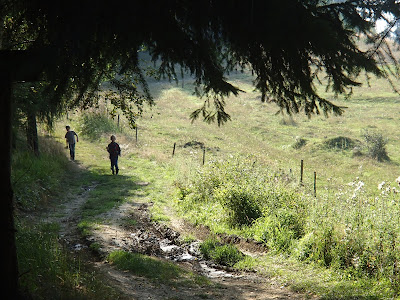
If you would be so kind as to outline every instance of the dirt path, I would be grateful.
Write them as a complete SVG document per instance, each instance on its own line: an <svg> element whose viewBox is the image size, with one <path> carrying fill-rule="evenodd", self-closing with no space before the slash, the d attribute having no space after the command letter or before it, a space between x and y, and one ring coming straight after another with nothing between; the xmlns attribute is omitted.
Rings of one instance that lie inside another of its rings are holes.
<svg viewBox="0 0 400 300"><path fill-rule="evenodd" d="M271 279L262 278L255 273L235 272L220 268L207 261L202 260L198 250L198 242L184 243L180 238L180 233L189 233L201 239L206 236L207 230L200 227L195 228L177 219L173 219L170 227L152 222L148 208L153 204L144 203L136 199L131 200L101 216L104 221L95 228L92 235L83 240L77 228L80 218L80 211L90 192L98 186L97 181L82 187L80 192L56 212L53 216L62 214L63 218L49 217L50 221L60 221L60 236L70 248L76 251L87 251L89 244L94 243L100 246L98 250L100 258L93 263L95 269L102 273L109 284L121 292L121 299L189 299L193 300L202 299L309 299L313 297L292 292ZM119 270L107 262L106 257L113 250L120 250L137 252L173 262L188 270L208 277L211 284L183 286L179 287L159 283ZM260 251L257 245L250 246L244 241L238 241L239 246L246 251ZM134 225L128 225L122 221L130 218L136 221Z"/></svg>

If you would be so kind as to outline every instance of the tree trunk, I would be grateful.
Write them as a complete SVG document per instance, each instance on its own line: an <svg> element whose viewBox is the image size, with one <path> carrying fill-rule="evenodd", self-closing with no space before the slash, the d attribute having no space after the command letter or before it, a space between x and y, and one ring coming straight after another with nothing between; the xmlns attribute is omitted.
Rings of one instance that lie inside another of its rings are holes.
<svg viewBox="0 0 400 300"><path fill-rule="evenodd" d="M3 255L1 255L1 270L3 275L1 281L1 293L10 299L18 299L18 269L16 249L14 218L13 192L11 182L11 129L12 111L11 106L11 79L5 71L0 77L0 139L1 143L0 172L0 190L2 194L0 205L0 235L2 243L1 251Z"/></svg>
<svg viewBox="0 0 400 300"><path fill-rule="evenodd" d="M39 156L39 149L38 138L37 129L36 116L35 112L31 111L27 113L27 124L26 131L27 141L29 148L33 151L36 156Z"/></svg>

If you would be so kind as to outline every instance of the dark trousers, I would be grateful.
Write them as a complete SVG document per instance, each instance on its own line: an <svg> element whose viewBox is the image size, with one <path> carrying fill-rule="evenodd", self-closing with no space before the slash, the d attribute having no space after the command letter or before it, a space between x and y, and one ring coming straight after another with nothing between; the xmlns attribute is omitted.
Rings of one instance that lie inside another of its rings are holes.
<svg viewBox="0 0 400 300"><path fill-rule="evenodd" d="M114 173L114 169L115 167L115 172L117 175L119 171L118 164L118 156L112 156L111 158L110 156L111 168L113 175Z"/></svg>
<svg viewBox="0 0 400 300"><path fill-rule="evenodd" d="M69 144L70 156L71 160L74 160L75 158L75 143L71 144Z"/></svg>

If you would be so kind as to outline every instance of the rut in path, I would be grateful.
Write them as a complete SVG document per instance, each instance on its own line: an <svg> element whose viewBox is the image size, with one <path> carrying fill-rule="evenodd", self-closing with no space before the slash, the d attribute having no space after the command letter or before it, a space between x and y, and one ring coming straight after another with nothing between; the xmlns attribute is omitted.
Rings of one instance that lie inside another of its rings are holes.
<svg viewBox="0 0 400 300"><path fill-rule="evenodd" d="M95 228L92 235L83 240L77 228L80 218L81 208L92 191L100 184L93 181L90 185L81 187L81 192L64 205L62 218L49 217L50 221L58 220L60 224L60 235L70 249L77 251L87 251L89 243L96 243L100 246L99 250L101 259L94 262L93 267L102 274L108 283L121 292L121 299L189 299L193 300L206 299L311 299L310 295L300 294L292 292L275 281L259 276L255 273L237 272L221 269L209 262L202 260L194 242L187 244L182 243L179 238L180 234L179 230L185 231L194 229L187 226L180 220L175 219L170 223L174 224L174 229L151 221L148 209L151 203L134 202L135 198L100 216L104 221ZM208 277L212 284L179 286L156 282L117 269L106 261L107 254L115 250L121 250L141 253L172 261L183 268ZM132 217L137 220L137 225L128 227L121 224L121 218Z"/></svg>

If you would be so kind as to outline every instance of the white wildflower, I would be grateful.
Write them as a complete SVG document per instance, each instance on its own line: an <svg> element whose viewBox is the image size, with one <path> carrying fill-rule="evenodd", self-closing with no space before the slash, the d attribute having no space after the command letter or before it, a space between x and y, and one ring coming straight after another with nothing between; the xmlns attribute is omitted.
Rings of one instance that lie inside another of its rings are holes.
<svg viewBox="0 0 400 300"><path fill-rule="evenodd" d="M382 190L384 186L386 183L384 180L383 182L382 182L378 185L378 189L381 190Z"/></svg>
<svg viewBox="0 0 400 300"><path fill-rule="evenodd" d="M358 268L360 264L360 260L359 256L355 255L354 255L352 259L352 263L353 265L356 269Z"/></svg>
<svg viewBox="0 0 400 300"><path fill-rule="evenodd" d="M363 183L365 182L359 181L356 185L355 191L358 191L362 189L365 184Z"/></svg>

